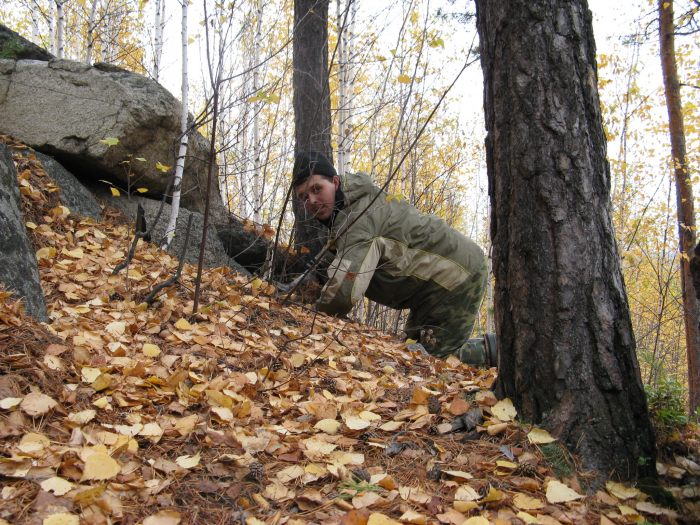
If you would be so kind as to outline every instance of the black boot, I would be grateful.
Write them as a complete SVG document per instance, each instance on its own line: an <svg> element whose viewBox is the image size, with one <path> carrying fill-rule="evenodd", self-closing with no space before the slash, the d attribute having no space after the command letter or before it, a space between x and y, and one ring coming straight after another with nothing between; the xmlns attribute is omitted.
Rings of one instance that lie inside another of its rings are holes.
<svg viewBox="0 0 700 525"><path fill-rule="evenodd" d="M488 333L481 337L468 339L457 352L457 357L464 363L481 367L493 367L497 366L497 347L495 334Z"/></svg>

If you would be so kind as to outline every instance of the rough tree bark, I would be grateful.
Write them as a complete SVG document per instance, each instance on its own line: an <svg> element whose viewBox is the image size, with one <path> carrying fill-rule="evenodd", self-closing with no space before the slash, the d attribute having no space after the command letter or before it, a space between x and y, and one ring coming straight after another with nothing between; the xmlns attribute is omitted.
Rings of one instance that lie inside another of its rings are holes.
<svg viewBox="0 0 700 525"><path fill-rule="evenodd" d="M598 96L596 63L590 11L585 0L475 0L485 83L486 141L494 264L496 325L500 352L499 373L501 394L511 397L523 419L546 427L581 458L584 467L595 472L595 486L608 476L625 479L655 476L655 443L638 366L627 300L611 220L610 175Z"/></svg>
<svg viewBox="0 0 700 525"><path fill-rule="evenodd" d="M293 80L293 102L295 117L295 151L317 151L323 154L332 162L330 104L328 70L328 14L329 0L294 0ZM296 249L305 248L309 250L308 256L312 257L322 249L326 234L318 225L316 219L306 219L302 204L294 199L293 207L296 220L294 239Z"/></svg>
<svg viewBox="0 0 700 525"><path fill-rule="evenodd" d="M674 13L672 0L659 0L658 5L661 59L666 102L669 119L669 128L677 204L677 215L679 242L681 285L683 304L688 374L689 400L689 411L692 416L700 404L700 311L691 273L690 263L696 241L696 227L692 184L688 167L680 88L675 54L674 31Z"/></svg>

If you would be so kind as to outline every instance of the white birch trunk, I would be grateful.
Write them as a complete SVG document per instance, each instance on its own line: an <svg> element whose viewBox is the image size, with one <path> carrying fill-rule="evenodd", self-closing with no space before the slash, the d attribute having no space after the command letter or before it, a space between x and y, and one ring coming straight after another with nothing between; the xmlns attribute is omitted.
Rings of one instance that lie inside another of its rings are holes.
<svg viewBox="0 0 700 525"><path fill-rule="evenodd" d="M171 213L166 230L166 238L162 247L165 249L170 246L175 234L177 220L179 213L179 207L181 192L181 186L183 175L188 142L187 124L188 110L188 72L187 49L188 42L187 21L187 6L188 0L182 0L182 20L181 24L182 28L181 32L182 38L182 109L180 125L181 137L175 171L173 187L173 193L171 205Z"/></svg>
<svg viewBox="0 0 700 525"><path fill-rule="evenodd" d="M256 223L262 223L261 164L260 160L261 154L261 144L259 130L260 113L262 108L262 103L258 101L254 103L253 114L253 131L252 144L254 157L253 160L253 171L252 175L253 185L252 191L253 219ZM253 43L253 92L257 95L260 89L260 56L262 24L262 0L256 0L256 24L255 35Z"/></svg>
<svg viewBox="0 0 700 525"><path fill-rule="evenodd" d="M156 0L155 7L155 14L154 29L155 33L154 40L154 55L152 76L154 80L158 81L160 72L160 65L162 57L163 41L163 34L165 22L165 6L166 0Z"/></svg>
<svg viewBox="0 0 700 525"><path fill-rule="evenodd" d="M48 49L52 54L56 54L55 28L54 17L54 11L55 3L50 3L47 12L48 36Z"/></svg>
<svg viewBox="0 0 700 525"><path fill-rule="evenodd" d="M36 0L32 0L30 4L31 19L32 27L32 42L38 45L41 45L39 41L39 20L38 16L40 11L39 6Z"/></svg>
<svg viewBox="0 0 700 525"><path fill-rule="evenodd" d="M59 58L63 58L64 54L64 40L65 20L64 11L63 7L65 0L55 0L57 17L56 32L56 56Z"/></svg>
<svg viewBox="0 0 700 525"><path fill-rule="evenodd" d="M338 34L337 47L337 56L339 77L338 82L338 112L337 123L338 127L337 152L337 170L340 176L344 177L346 172L345 170L346 162L345 157L346 139L346 116L347 98L346 94L347 84L346 31L346 15L342 0L337 0L336 4L337 16L337 30Z"/></svg>
<svg viewBox="0 0 700 525"><path fill-rule="evenodd" d="M100 0L93 0L88 22L87 35L87 46L85 58L85 62L89 64L92 62L92 58L94 50L95 32L96 27L95 23L98 5Z"/></svg>

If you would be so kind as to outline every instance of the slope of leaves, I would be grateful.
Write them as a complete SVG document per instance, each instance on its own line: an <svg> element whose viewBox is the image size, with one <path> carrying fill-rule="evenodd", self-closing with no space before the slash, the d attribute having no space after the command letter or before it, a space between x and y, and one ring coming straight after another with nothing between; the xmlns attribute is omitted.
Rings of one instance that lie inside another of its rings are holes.
<svg viewBox="0 0 700 525"><path fill-rule="evenodd" d="M301 304L280 304L273 287L257 279L250 282L222 267L204 272L202 310L191 315L195 268L186 265L179 284L164 291L150 308L142 302L154 285L170 276L179 262L150 244L141 244L127 271L112 276L112 269L124 259L130 242L129 227L109 216L99 223L74 216L56 200L57 189L30 156L17 158L28 226L34 241L52 323L39 325L23 313L20 302L0 290L0 484L0 523L142 523L147 524L206 523L484 524L493 523L675 523L679 515L653 504L638 490L610 482L605 490L585 497L585 473L574 474L575 465L545 431L519 424L510 400L497 401L490 390L496 371L472 369L452 359L440 361L409 350L403 343L365 327L320 315ZM663 467L681 480L698 471L698 465L685 457ZM688 517L697 511L697 493L686 493ZM546 463L557 455L565 465ZM685 485L677 495L698 489Z"/></svg>

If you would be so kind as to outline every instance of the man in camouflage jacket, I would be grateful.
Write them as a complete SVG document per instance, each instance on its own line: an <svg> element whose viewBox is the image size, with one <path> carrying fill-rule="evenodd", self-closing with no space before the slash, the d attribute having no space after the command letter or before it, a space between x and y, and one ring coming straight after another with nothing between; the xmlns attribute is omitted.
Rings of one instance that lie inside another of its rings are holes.
<svg viewBox="0 0 700 525"><path fill-rule="evenodd" d="M304 203L305 210L329 228L329 237L335 257L328 270L328 278L317 304L318 309L331 315L344 315L364 296L378 303L397 309L409 309L410 313L405 330L409 338L419 341L429 353L443 358L453 354L471 364L494 364L482 353L475 355L473 348L465 344L472 330L483 294L487 275L486 262L483 252L475 242L452 228L436 216L423 214L403 199L390 198L375 185L367 174L359 173L346 175L342 180L327 159L319 153L298 153L295 162L292 182L295 195Z"/></svg>

